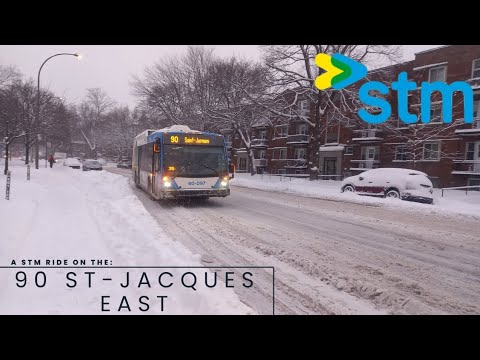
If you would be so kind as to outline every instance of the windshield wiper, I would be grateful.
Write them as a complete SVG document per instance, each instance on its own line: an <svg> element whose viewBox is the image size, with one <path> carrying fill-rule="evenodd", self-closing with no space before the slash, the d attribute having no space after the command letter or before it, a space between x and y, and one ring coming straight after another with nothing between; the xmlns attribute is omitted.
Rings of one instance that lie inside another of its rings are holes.
<svg viewBox="0 0 480 360"><path fill-rule="evenodd" d="M191 165L191 162L190 162L186 164L172 177L172 180L176 178L187 166Z"/></svg>
<svg viewBox="0 0 480 360"><path fill-rule="evenodd" d="M199 164L202 166L208 169L213 170L216 174L216 176L220 176L217 170L213 168L207 166L203 164Z"/></svg>

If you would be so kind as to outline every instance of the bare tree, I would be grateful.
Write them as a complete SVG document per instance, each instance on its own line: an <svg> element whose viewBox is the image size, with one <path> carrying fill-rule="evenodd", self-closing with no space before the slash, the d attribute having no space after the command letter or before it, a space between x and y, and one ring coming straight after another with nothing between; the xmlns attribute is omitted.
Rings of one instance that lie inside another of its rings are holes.
<svg viewBox="0 0 480 360"><path fill-rule="evenodd" d="M170 124L187 125L202 130L203 126L201 113L210 102L211 89L209 82L209 73L213 59L213 50L198 46L190 46L185 56L169 58L155 64L151 67L146 69L142 78L134 77L132 82L133 94L141 99L142 106L152 112L157 114L160 119L166 119Z"/></svg>
<svg viewBox="0 0 480 360"><path fill-rule="evenodd" d="M314 61L317 54L324 53L331 55L337 53L342 54L361 63L368 64L374 61L379 62L383 60L395 61L399 54L399 47L387 45L271 45L262 47L265 64L272 70L274 80L272 87L275 98L284 101L290 101L289 107L293 109L293 115L314 129L309 141L309 160L310 179L318 179L319 149L323 122L323 130L328 122L348 117L355 113L359 106L356 86L352 86L339 90L331 88L321 91L315 87L315 80L320 74L320 69L316 66ZM313 113L313 118L299 114L295 114L295 104L300 100L307 99L310 103L310 108ZM292 118L292 112L286 114L276 113L287 118ZM291 96L279 96L287 91Z"/></svg>
<svg viewBox="0 0 480 360"><path fill-rule="evenodd" d="M37 91L33 80L21 81L15 82L12 95L16 97L18 109L20 115L20 119L25 148L25 164L28 164L30 160L30 152L32 147L38 139L37 135L38 133L38 124L35 120L35 111Z"/></svg>
<svg viewBox="0 0 480 360"><path fill-rule="evenodd" d="M21 75L17 68L13 66L8 66L0 65L0 88L2 88L20 79Z"/></svg>
<svg viewBox="0 0 480 360"><path fill-rule="evenodd" d="M24 135L22 131L22 114L19 99L16 95L16 85L11 85L0 90L0 133L2 137L1 145L5 150L4 174L6 175L8 171L10 146L14 141Z"/></svg>
<svg viewBox="0 0 480 360"><path fill-rule="evenodd" d="M233 57L229 59L222 59L214 56L212 50L197 46L190 47L184 56L165 60L146 70L143 79L136 77L132 83L134 94L140 98L142 106L157 114L159 119L166 119L171 124L179 124L191 126L198 130L222 131L226 129L232 129L239 134L250 156L252 165L252 174L255 170L254 163L254 155L251 149L250 133L252 126L261 121L265 121L265 109L255 105L255 101L260 102L259 97L266 88L265 84L267 68L263 66Z"/></svg>
<svg viewBox="0 0 480 360"><path fill-rule="evenodd" d="M98 129L105 117L105 116L114 104L114 102L104 91L99 88L87 89L87 94L85 98L78 107L78 114L80 122L79 124L80 132L87 143L93 157L96 157L97 151L97 143Z"/></svg>
<svg viewBox="0 0 480 360"><path fill-rule="evenodd" d="M135 136L143 129L138 121L138 114L129 110L128 106L113 108L107 115L102 127L102 148L104 152L111 155L115 154L116 157L120 158L126 154L130 154L133 147L133 141Z"/></svg>
<svg viewBox="0 0 480 360"><path fill-rule="evenodd" d="M233 134L238 134L249 156L251 166L250 171L253 176L256 172L256 165L251 136L253 127L259 125L272 125L272 118L266 108L256 105L260 102L264 102L263 98L268 84L268 69L259 64L233 57L229 59L218 59L212 64L210 84L211 88L209 92L210 100L209 104L203 108L203 115L206 125L220 132L233 128Z"/></svg>

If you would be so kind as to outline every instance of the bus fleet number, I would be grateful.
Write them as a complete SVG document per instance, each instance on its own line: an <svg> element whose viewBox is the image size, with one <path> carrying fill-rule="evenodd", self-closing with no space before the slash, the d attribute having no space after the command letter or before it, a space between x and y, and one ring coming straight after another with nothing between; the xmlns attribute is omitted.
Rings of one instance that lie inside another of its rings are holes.
<svg viewBox="0 0 480 360"><path fill-rule="evenodd" d="M189 184L187 185L205 185L205 181L191 181L187 183Z"/></svg>

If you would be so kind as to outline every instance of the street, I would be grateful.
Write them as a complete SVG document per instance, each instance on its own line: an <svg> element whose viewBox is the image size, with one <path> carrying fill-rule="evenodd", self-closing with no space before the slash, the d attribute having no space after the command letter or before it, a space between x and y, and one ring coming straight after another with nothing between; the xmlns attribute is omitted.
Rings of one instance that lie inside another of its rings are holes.
<svg viewBox="0 0 480 360"><path fill-rule="evenodd" d="M404 210L386 210L380 206L323 200L232 186L231 196L224 198L212 198L205 202L153 201L142 191L131 185L146 208L170 237L186 246L194 253L201 254L204 265L245 266L275 266L275 314L478 314L480 310L480 224L473 220L453 218L436 214L411 214ZM271 274L261 275L262 289L254 293L245 293L240 289L235 289L241 300L260 313L271 314ZM110 172L130 177L130 170L106 168Z"/></svg>

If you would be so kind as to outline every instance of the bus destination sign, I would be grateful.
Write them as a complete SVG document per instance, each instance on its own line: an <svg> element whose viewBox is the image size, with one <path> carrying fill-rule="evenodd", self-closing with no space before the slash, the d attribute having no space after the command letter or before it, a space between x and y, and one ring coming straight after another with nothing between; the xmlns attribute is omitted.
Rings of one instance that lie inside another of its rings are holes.
<svg viewBox="0 0 480 360"><path fill-rule="evenodd" d="M198 145L223 146L224 144L223 136L215 135L188 134L164 133L164 144L194 145Z"/></svg>

